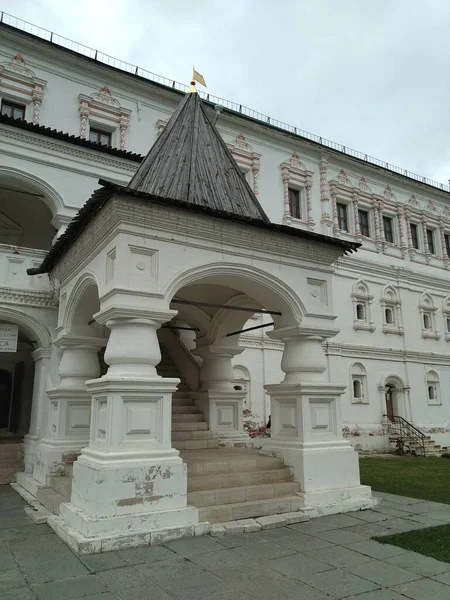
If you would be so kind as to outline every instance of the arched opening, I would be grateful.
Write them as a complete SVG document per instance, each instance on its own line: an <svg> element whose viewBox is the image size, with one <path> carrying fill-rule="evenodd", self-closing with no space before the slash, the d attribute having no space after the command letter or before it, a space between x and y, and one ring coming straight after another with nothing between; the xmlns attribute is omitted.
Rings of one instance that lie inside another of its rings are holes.
<svg viewBox="0 0 450 600"><path fill-rule="evenodd" d="M388 307L389 308L385 308L385 323L389 325L395 324L394 323L394 314L393 309Z"/></svg>
<svg viewBox="0 0 450 600"><path fill-rule="evenodd" d="M385 410L385 415L391 422L396 415L404 418L408 418L408 409L405 394L404 382L397 376L392 375L384 378L382 381L382 389L384 390Z"/></svg>
<svg viewBox="0 0 450 600"><path fill-rule="evenodd" d="M358 320L363 321L367 318L366 317L365 305L361 303L358 303L356 306L356 316Z"/></svg>
<svg viewBox="0 0 450 600"><path fill-rule="evenodd" d="M424 313L423 316L423 326L425 330L431 330L432 326L431 325L431 317L428 313Z"/></svg>

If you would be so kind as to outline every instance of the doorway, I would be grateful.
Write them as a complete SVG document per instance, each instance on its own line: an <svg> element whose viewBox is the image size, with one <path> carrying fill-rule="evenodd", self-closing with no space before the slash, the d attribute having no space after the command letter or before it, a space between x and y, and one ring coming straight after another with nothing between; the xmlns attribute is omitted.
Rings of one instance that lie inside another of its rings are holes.
<svg viewBox="0 0 450 600"><path fill-rule="evenodd" d="M392 385L388 384L387 389L385 394L386 408L386 414L389 421L393 421L393 418L395 414L394 411L394 400L393 389L394 389Z"/></svg>
<svg viewBox="0 0 450 600"><path fill-rule="evenodd" d="M12 375L8 371L4 369L0 369L0 430L9 428L11 408L12 384Z"/></svg>

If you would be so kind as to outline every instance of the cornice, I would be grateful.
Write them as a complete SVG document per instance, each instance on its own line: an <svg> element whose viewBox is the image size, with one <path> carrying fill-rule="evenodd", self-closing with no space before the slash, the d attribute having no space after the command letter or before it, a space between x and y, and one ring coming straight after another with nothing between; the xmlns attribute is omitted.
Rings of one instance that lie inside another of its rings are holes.
<svg viewBox="0 0 450 600"><path fill-rule="evenodd" d="M264 338L258 338L255 336L245 335L241 335L239 339L239 345L246 348L263 349L281 351L284 349L284 343Z"/></svg>
<svg viewBox="0 0 450 600"><path fill-rule="evenodd" d="M50 292L37 290L18 289L2 286L0 289L0 303L10 305L15 305L50 308L56 309L57 307Z"/></svg>
<svg viewBox="0 0 450 600"><path fill-rule="evenodd" d="M351 358L370 359L405 362L418 363L448 365L450 360L450 353L428 352L412 349L400 349L370 345L366 345L354 344L336 341L328 341L324 346L325 353L330 356L338 356Z"/></svg>

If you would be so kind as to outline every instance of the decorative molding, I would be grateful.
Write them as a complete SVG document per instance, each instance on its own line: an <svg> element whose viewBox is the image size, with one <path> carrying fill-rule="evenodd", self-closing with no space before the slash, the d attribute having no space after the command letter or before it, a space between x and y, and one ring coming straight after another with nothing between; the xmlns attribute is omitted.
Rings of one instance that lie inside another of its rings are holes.
<svg viewBox="0 0 450 600"><path fill-rule="evenodd" d="M232 143L226 143L234 159L240 168L246 173L251 171L252 177L252 187L256 197L259 193L258 178L259 175L261 154L255 153L243 134L240 132Z"/></svg>
<svg viewBox="0 0 450 600"><path fill-rule="evenodd" d="M450 353L443 353L410 349L386 347L375 345L366 345L341 342L333 340L327 340L324 344L324 350L327 355L344 357L360 361L364 359L384 360L390 362L408 362L420 364L448 366L450 359Z"/></svg>
<svg viewBox="0 0 450 600"><path fill-rule="evenodd" d="M382 331L386 334L393 334L403 336L404 334L404 330L402 321L401 304L401 300L397 291L392 285L388 284L383 287L380 300L382 311L383 326ZM391 316L392 321L391 323L387 317L387 310Z"/></svg>
<svg viewBox="0 0 450 600"><path fill-rule="evenodd" d="M19 289L2 286L0 288L0 301L2 304L13 305L17 305L39 307L47 307L54 308L58 305L56 305L51 293L46 291Z"/></svg>
<svg viewBox="0 0 450 600"><path fill-rule="evenodd" d="M19 103L32 106L32 114L26 114L27 120L32 121L36 126L39 122L40 107L44 97L44 89L48 83L44 80L36 77L35 73L28 67L22 54L19 51L11 60L0 65L0 92L3 97L11 99ZM27 107L26 112L30 112Z"/></svg>
<svg viewBox="0 0 450 600"><path fill-rule="evenodd" d="M119 129L119 147L122 151L126 149L126 134L130 121L130 116L132 111L121 106L120 102L114 97L107 86L103 86L98 92L94 92L89 96L82 94L79 95L80 129L80 137L84 139L88 139L88 128L90 124L97 125L112 133Z"/></svg>
<svg viewBox="0 0 450 600"><path fill-rule="evenodd" d="M156 122L157 136L157 137L161 137L160 136L164 130L168 122L168 120L164 120L160 119Z"/></svg>
<svg viewBox="0 0 450 600"><path fill-rule="evenodd" d="M366 282L362 279L358 279L354 284L351 296L352 296L353 308L353 330L363 330L373 332L376 328L374 323L371 318L371 309L374 296L369 293L369 288ZM363 305L363 313L362 318L358 318L358 305Z"/></svg>
<svg viewBox="0 0 450 600"><path fill-rule="evenodd" d="M295 151L288 160L280 164L284 189L284 210L283 223L287 225L305 222L309 230L314 230L315 223L312 217L312 196L311 198L313 172L307 170L305 165L301 162L300 157ZM289 206L289 189L290 185L300 190L305 190L306 194L306 219L296 219L291 216Z"/></svg>

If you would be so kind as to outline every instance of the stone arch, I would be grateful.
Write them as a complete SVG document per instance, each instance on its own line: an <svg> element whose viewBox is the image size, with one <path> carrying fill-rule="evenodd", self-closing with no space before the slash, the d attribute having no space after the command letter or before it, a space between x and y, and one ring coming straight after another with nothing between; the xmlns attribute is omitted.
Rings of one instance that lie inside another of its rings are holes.
<svg viewBox="0 0 450 600"><path fill-rule="evenodd" d="M178 291L186 286L202 282L213 282L236 290L252 298L265 298L266 300L264 308L268 310L276 310L282 313L281 317L273 317L277 327L290 325L301 322L306 313L306 309L301 300L289 286L279 279L257 268L233 263L224 263L220 262L194 268L176 274L168 283L163 292L169 303Z"/></svg>
<svg viewBox="0 0 450 600"><path fill-rule="evenodd" d="M178 314L178 318L187 323L192 327L198 328L197 337L202 337L206 335L208 331L210 324L211 319L204 311L199 308L194 306L184 305L178 305L177 308Z"/></svg>
<svg viewBox="0 0 450 600"><path fill-rule="evenodd" d="M59 212L65 209L65 205L61 195L51 186L44 180L36 176L16 168L5 166L0 166L0 177L4 176L19 184L23 184L28 187L34 188L35 190L43 195L42 202L46 204L54 217Z"/></svg>
<svg viewBox="0 0 450 600"><path fill-rule="evenodd" d="M51 345L51 334L45 325L32 316L18 309L12 307L0 306L0 319L17 325L23 329L29 338L31 340L36 343L36 347L43 347Z"/></svg>
<svg viewBox="0 0 450 600"><path fill-rule="evenodd" d="M77 281L74 286L69 297L66 302L64 312L61 319L63 328L66 333L71 331L78 319L78 325L85 329L86 334L100 334L102 327L96 323L90 324L94 313L98 311L100 307L100 303L99 299L100 293L100 289L97 277L91 272L85 272ZM83 300L87 302L87 306L82 306ZM91 325L94 325L91 330Z"/></svg>
<svg viewBox="0 0 450 600"><path fill-rule="evenodd" d="M230 311L226 309L219 309L211 320L210 326L208 332L209 340L226 339L227 333L240 330L253 314L249 312ZM227 302L230 306L248 307L251 303L252 308L263 308L258 301L253 301L246 294L236 296ZM232 345L238 346L239 334L231 337L227 340Z"/></svg>
<svg viewBox="0 0 450 600"><path fill-rule="evenodd" d="M388 284L382 288L381 297L388 301L395 301L398 299L398 295L397 291L392 285Z"/></svg>
<svg viewBox="0 0 450 600"><path fill-rule="evenodd" d="M380 385L382 388L391 387L400 391L404 389L405 385L402 378L398 375L394 374L384 374L381 379Z"/></svg>
<svg viewBox="0 0 450 600"><path fill-rule="evenodd" d="M369 287L367 283L362 278L358 278L353 285L353 294L359 296L363 297L365 296L369 296Z"/></svg>
<svg viewBox="0 0 450 600"><path fill-rule="evenodd" d="M420 299L420 306L425 308L434 309L434 304L433 299L429 292L425 291L421 294Z"/></svg>

